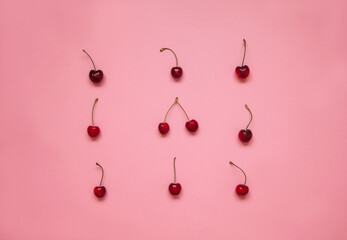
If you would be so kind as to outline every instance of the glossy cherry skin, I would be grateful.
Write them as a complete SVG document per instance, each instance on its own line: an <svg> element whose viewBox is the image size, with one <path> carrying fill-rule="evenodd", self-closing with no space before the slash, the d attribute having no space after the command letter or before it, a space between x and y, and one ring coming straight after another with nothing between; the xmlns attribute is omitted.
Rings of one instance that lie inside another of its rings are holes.
<svg viewBox="0 0 347 240"><path fill-rule="evenodd" d="M179 194L180 193L182 188L180 183L171 183L169 186L169 190L170 194L175 196Z"/></svg>
<svg viewBox="0 0 347 240"><path fill-rule="evenodd" d="M89 73L89 77L92 82L97 83L101 82L101 81L103 78L103 74L102 70L91 70Z"/></svg>
<svg viewBox="0 0 347 240"><path fill-rule="evenodd" d="M246 65L242 66L237 66L235 70L235 71L237 75L240 79L244 79L248 77L250 73L249 67Z"/></svg>
<svg viewBox="0 0 347 240"><path fill-rule="evenodd" d="M185 125L189 132L196 132L198 128L198 122L195 120L193 119L187 122L186 123Z"/></svg>
<svg viewBox="0 0 347 240"><path fill-rule="evenodd" d="M248 195L249 189L247 185L240 184L238 185L237 186L235 190L237 194L237 195L241 196L245 196L247 193Z"/></svg>
<svg viewBox="0 0 347 240"><path fill-rule="evenodd" d="M253 135L250 129L244 130L246 129L242 129L242 131L241 129L238 135L239 138L242 142L247 143L252 139L252 135Z"/></svg>
<svg viewBox="0 0 347 240"><path fill-rule="evenodd" d="M88 135L91 137L97 137L100 133L100 128L97 126L89 126L87 129Z"/></svg>
<svg viewBox="0 0 347 240"><path fill-rule="evenodd" d="M96 197L100 198L104 197L104 196L106 192L106 188L103 186L99 187L101 186L96 186L94 189L94 193Z"/></svg>
<svg viewBox="0 0 347 240"><path fill-rule="evenodd" d="M177 78L176 79L181 77L183 73L183 71L181 67L173 67L171 70L171 74L173 78Z"/></svg>
<svg viewBox="0 0 347 240"><path fill-rule="evenodd" d="M169 129L169 124L165 122L163 122L159 124L158 127L159 132L164 135L168 133Z"/></svg>

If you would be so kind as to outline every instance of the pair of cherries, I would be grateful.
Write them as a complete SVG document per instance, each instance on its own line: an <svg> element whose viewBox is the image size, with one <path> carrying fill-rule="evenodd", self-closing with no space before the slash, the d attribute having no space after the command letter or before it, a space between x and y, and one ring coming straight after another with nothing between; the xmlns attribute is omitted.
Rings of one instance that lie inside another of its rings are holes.
<svg viewBox="0 0 347 240"><path fill-rule="evenodd" d="M244 47L244 53L242 62L241 66L237 66L235 69L235 72L238 77L243 80L247 78L249 76L250 72L250 70L248 66L244 64L245 57L246 53L246 41L247 40L243 39ZM173 50L169 48L164 48L160 49L160 52L167 50L171 51L174 55L176 60L176 66L171 69L171 74L174 79L178 79L182 76L183 72L182 68L178 66L178 60L177 56Z"/></svg>
<svg viewBox="0 0 347 240"><path fill-rule="evenodd" d="M167 116L170 111L176 104L181 108L185 115L188 121L186 122L185 126L188 131L193 133L197 131L199 126L197 121L193 119L190 120L186 112L179 102L178 101L178 97L176 97L174 102L168 110L166 114L163 122L159 123L158 128L159 132L163 135L166 135L169 131L170 128L168 123L166 122Z"/></svg>
<svg viewBox="0 0 347 240"><path fill-rule="evenodd" d="M238 166L232 162L230 160L229 164L236 167L244 174L245 180L243 184L240 184L236 186L235 190L236 194L240 196L244 196L248 194L249 190L249 187L246 185L247 179L245 172ZM176 165L175 167L176 156L173 161L174 173L174 182L169 185L169 188L168 188L171 195L175 196L179 195L182 189L182 188L181 184L176 182Z"/></svg>

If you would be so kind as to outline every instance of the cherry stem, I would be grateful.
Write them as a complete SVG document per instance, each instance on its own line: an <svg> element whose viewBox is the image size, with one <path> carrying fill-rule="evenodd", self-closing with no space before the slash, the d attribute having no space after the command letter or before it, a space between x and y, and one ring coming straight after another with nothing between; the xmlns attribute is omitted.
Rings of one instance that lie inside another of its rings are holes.
<svg viewBox="0 0 347 240"><path fill-rule="evenodd" d="M104 175L104 171L102 167L99 163L96 162L96 165L99 166L102 170L102 177L100 183L100 188L102 185L102 183Z"/></svg>
<svg viewBox="0 0 347 240"><path fill-rule="evenodd" d="M176 183L176 167L175 166L176 156L173 161L174 171L174 183Z"/></svg>
<svg viewBox="0 0 347 240"><path fill-rule="evenodd" d="M242 169L232 162L230 160L229 164L232 165L234 165L236 167L240 170L241 170L244 175L245 179L243 186L247 185L246 184L247 178L245 173Z"/></svg>
<svg viewBox="0 0 347 240"><path fill-rule="evenodd" d="M189 122L190 120L186 112L183 108L178 101L178 97L176 97L174 102L168 110L166 114L164 120L164 124L166 121L166 119L168 114L172 108L175 104L178 104L185 114Z"/></svg>
<svg viewBox="0 0 347 240"><path fill-rule="evenodd" d="M186 112L179 102L177 100L177 103L179 106L183 111L186 116L188 121L190 121L190 120Z"/></svg>
<svg viewBox="0 0 347 240"><path fill-rule="evenodd" d="M252 113L250 109L246 103L245 107L249 112L251 116L251 118L248 124L249 125L247 125L245 130L247 131L248 128L251 122L252 122L252 117L253 119Z"/></svg>
<svg viewBox="0 0 347 240"><path fill-rule="evenodd" d="M174 51L169 48L164 48L160 49L160 52L162 52L166 50L167 50L171 51L174 55L176 60L176 67L178 67L178 59Z"/></svg>
<svg viewBox="0 0 347 240"><path fill-rule="evenodd" d="M90 59L91 60L94 67L94 70L96 70L96 68L93 60L89 54L83 49L83 52L87 54Z"/></svg>
<svg viewBox="0 0 347 240"><path fill-rule="evenodd" d="M244 62L246 53L246 41L247 40L243 39L244 45L244 53L242 63L241 67L242 66L243 67L244 66Z"/></svg>
<svg viewBox="0 0 347 240"><path fill-rule="evenodd" d="M96 98L93 105L92 110L92 126L94 126L94 115L93 117L94 113L94 108L97 101L98 103L98 98Z"/></svg>

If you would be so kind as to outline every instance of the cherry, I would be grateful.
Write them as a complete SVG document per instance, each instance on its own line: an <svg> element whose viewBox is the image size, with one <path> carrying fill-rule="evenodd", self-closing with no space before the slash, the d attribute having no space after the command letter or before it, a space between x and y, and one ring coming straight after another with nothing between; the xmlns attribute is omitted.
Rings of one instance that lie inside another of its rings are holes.
<svg viewBox="0 0 347 240"><path fill-rule="evenodd" d="M250 129L248 129L248 127L252 121L252 113L250 109L246 104L245 107L249 112L251 114L251 118L248 124L245 129L240 130L238 136L240 140L244 143L248 143L252 138L253 135Z"/></svg>
<svg viewBox="0 0 347 240"><path fill-rule="evenodd" d="M90 55L83 49L83 52L87 54L87 55L90 59L91 60L94 67L94 70L91 70L89 73L89 77L91 81L95 83L99 83L103 78L103 74L102 70L97 70L95 66L94 62Z"/></svg>
<svg viewBox="0 0 347 240"><path fill-rule="evenodd" d="M158 126L159 132L164 135L168 133L169 129L169 124L165 122L168 114L174 105L178 104L186 116L188 120L185 125L188 131L191 132L196 132L198 128L198 122L195 120L194 119L190 120L186 112L179 102L178 101L178 97L176 97L174 103L171 105L166 114L163 122L161 122Z"/></svg>
<svg viewBox="0 0 347 240"><path fill-rule="evenodd" d="M241 196L245 196L249 191L249 189L247 185L246 184L247 179L246 176L245 172L239 167L232 162L230 160L229 164L234 166L238 168L240 170L241 170L244 175L245 179L244 184L239 184L235 189L235 190L237 194L237 195Z"/></svg>
<svg viewBox="0 0 347 240"><path fill-rule="evenodd" d="M171 194L171 195L175 196L179 194L180 193L182 188L180 183L176 183L176 168L175 166L176 156L173 161L174 169L174 183L172 183L170 184L168 189Z"/></svg>
<svg viewBox="0 0 347 240"><path fill-rule="evenodd" d="M237 66L235 70L235 71L237 75L240 79L244 79L248 77L250 72L249 67L246 65L244 65L244 61L246 53L246 41L247 40L243 39L244 45L244 53L243 57L242 64L241 66Z"/></svg>
<svg viewBox="0 0 347 240"><path fill-rule="evenodd" d="M94 112L94 108L97 101L98 103L98 98L96 98L93 105L92 112L92 126L89 126L87 129L88 135L93 138L98 136L100 132L100 128L98 126L94 126L94 120L93 116Z"/></svg>
<svg viewBox="0 0 347 240"><path fill-rule="evenodd" d="M170 128L169 129L169 124L165 122L163 122L159 124L158 128L160 133L163 134L167 134Z"/></svg>
<svg viewBox="0 0 347 240"><path fill-rule="evenodd" d="M163 48L159 50L161 51L159 52L162 52L166 50L167 50L171 51L174 55L176 60L176 67L173 67L171 70L171 74L173 78L177 79L181 77L183 73L183 72L182 68L178 66L178 59L174 51L169 48Z"/></svg>
<svg viewBox="0 0 347 240"><path fill-rule="evenodd" d="M106 188L103 186L102 185L103 178L104 174L104 171L101 165L97 163L95 164L100 167L102 170L102 177L100 183L100 185L95 187L94 189L94 193L96 197L100 198L104 197L104 196L106 192Z"/></svg>
<svg viewBox="0 0 347 240"><path fill-rule="evenodd" d="M187 122L186 123L185 125L188 130L188 131L192 132L196 132L198 128L198 122L195 120L193 119Z"/></svg>

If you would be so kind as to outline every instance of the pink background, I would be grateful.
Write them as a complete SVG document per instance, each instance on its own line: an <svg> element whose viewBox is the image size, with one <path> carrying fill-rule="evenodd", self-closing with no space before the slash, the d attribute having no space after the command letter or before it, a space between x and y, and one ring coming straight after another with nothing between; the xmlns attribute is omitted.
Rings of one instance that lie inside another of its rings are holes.
<svg viewBox="0 0 347 240"><path fill-rule="evenodd" d="M347 99L347 2L343 0L319 1L314 0L302 1L255 0L247 1L164 1L160 0L138 1L28 1L2 0L0 4L0 104L1 111L0 240L83 239L219 240L347 239L346 143ZM194 137L185 130L185 116L176 106L168 117L171 128L169 136L162 138L156 128L177 95L191 118L199 121L200 129ZM234 69L242 61L243 37L248 41L246 64L251 68L251 77L243 84L235 78ZM237 138L238 131L246 126L250 116L243 106L247 103L253 111L255 121L249 126L255 136L248 146L241 145ZM92 55L96 64L105 74L104 83L96 88L88 79L88 73L92 66L82 47ZM176 51L185 76L179 83L171 79L170 70L175 62L171 52L159 53L161 47L170 47ZM243 174L227 162L234 161L247 172L250 194L244 199L237 198L234 189L236 185L243 182ZM90 123L91 108L95 97L100 98L95 110L95 121L103 134L94 142L87 136L86 129ZM173 180L172 158L177 157L177 180L182 184L183 192L179 199L173 199L166 188ZM101 202L93 194L93 188L99 183L101 172L95 161L104 166L107 195Z"/></svg>

